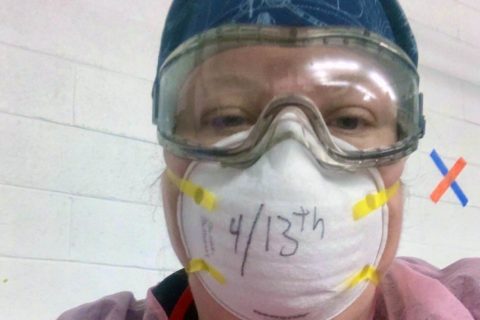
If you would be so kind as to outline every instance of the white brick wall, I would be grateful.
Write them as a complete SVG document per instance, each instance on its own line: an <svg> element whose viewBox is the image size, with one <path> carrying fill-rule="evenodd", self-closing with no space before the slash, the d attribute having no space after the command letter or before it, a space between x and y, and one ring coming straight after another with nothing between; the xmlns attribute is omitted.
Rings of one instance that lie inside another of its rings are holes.
<svg viewBox="0 0 480 320"><path fill-rule="evenodd" d="M170 246L165 228L158 183L154 183L164 167L161 148L156 145L155 128L151 125L150 92L155 70L161 31L169 1L139 0L28 1L24 0L3 0L0 9L0 319L53 319L63 310L114 292L130 290L140 299L147 289L179 266ZM477 0L401 0L410 18L419 42L421 62L420 70L428 124L427 134L418 152L411 157L404 179L409 191L400 254L421 257L441 267L465 256L480 256L480 189L480 156L477 139L480 134L480 37L480 7ZM449 168L462 155L469 163L457 180L471 201L467 208L462 208L452 191L448 190L438 205L429 200L430 193L442 177L428 155L434 147L440 154Z"/></svg>
<svg viewBox="0 0 480 320"><path fill-rule="evenodd" d="M134 1L6 1L0 7L0 279L0 319L54 319L64 310L111 293L130 290L139 298L145 297L146 289L180 266L170 247L165 226L157 178L164 166L161 148L156 144L155 129L151 123L150 91L155 72L160 35L169 2L148 0Z"/></svg>
<svg viewBox="0 0 480 320"><path fill-rule="evenodd" d="M97 298L99 294L104 295L127 290L132 292L139 300L145 296L146 288L168 275L169 271L150 270L146 269L109 266L104 265L45 260L10 258L0 258L0 269L3 277L8 278L7 282L0 281L2 288L0 292L0 307L2 319L54 319L68 306L75 306Z"/></svg>
<svg viewBox="0 0 480 320"><path fill-rule="evenodd" d="M169 1L161 1L145 0L140 1L124 0L120 2L111 0L103 1L103 4L97 4L97 1L62 1L58 0L50 1L2 0L2 10L0 10L0 20L2 24L0 31L0 41L9 44L60 57L76 62L124 73L128 75L151 80L154 76L161 30Z"/></svg>
<svg viewBox="0 0 480 320"><path fill-rule="evenodd" d="M477 31L479 27L480 8L477 0L429 0L423 1L401 0L410 19L419 43L421 87L424 94L427 120L427 133L417 153L412 155L403 178L408 190L409 198L406 203L403 236L398 254L421 257L441 267L445 266L463 257L480 256L480 191L478 184L480 177L480 153L477 146L480 133L480 39ZM459 157L464 157L468 164L456 181L470 200L468 206L464 209L450 188L438 204L434 204L430 199L430 194L443 177L430 159L430 152L435 148L450 169Z"/></svg>
<svg viewBox="0 0 480 320"><path fill-rule="evenodd" d="M82 66L77 68L74 112L76 125L128 137L135 138L156 143L156 133L154 125L150 125L152 116L148 111L151 101L152 81L139 79L86 66Z"/></svg>

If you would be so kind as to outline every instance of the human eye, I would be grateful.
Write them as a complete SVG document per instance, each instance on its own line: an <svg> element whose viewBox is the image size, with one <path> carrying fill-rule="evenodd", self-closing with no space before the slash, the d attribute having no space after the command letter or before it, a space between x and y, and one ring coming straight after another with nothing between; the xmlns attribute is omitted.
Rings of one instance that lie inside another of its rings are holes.
<svg viewBox="0 0 480 320"><path fill-rule="evenodd" d="M213 130L219 133L231 133L238 132L244 130L253 125L254 121L252 115L243 108L239 107L219 107L207 112L202 116L201 123L203 128L206 129Z"/></svg>
<svg viewBox="0 0 480 320"><path fill-rule="evenodd" d="M358 134L362 133L371 128L375 126L375 116L369 111L361 107L343 107L337 109L333 112L328 115L326 119L326 123L329 128L333 133L337 132L345 134Z"/></svg>
<svg viewBox="0 0 480 320"><path fill-rule="evenodd" d="M362 121L363 120L358 118L349 116L349 117L346 116L342 117L336 118L333 124L335 127L344 130L353 130L357 129L362 125L363 125Z"/></svg>

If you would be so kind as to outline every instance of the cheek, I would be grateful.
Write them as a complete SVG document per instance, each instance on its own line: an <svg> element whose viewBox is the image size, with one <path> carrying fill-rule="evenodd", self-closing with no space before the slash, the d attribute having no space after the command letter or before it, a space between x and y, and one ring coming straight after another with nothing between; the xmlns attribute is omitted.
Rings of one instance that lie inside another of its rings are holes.
<svg viewBox="0 0 480 320"><path fill-rule="evenodd" d="M400 239L403 216L404 192L402 185L398 193L390 199L387 205L389 210L388 235L385 250L379 265L379 270L381 274L385 273L395 258ZM399 181L405 165L405 159L400 162L386 167L378 168L381 174L385 185L387 188Z"/></svg>
<svg viewBox="0 0 480 320"><path fill-rule="evenodd" d="M378 169L379 170L385 185L387 188L391 186L395 183L399 181L402 174L404 170L405 166L406 159L403 159L398 162L392 165L385 166Z"/></svg>
<svg viewBox="0 0 480 320"><path fill-rule="evenodd" d="M188 262L186 253L182 243L180 233L178 228L177 209L177 204L179 193L178 189L170 180L164 171L161 178L162 182L161 183L162 194L165 217L170 240L173 248L182 265L184 265ZM164 156L167 168L173 172L177 177L183 177L187 168L191 161L179 158L170 154L170 153L164 150Z"/></svg>

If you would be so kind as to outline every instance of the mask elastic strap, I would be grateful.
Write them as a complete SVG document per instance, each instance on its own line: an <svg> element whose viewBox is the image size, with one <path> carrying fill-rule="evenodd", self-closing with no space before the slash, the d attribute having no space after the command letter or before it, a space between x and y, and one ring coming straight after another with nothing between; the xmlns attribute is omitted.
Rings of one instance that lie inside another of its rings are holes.
<svg viewBox="0 0 480 320"><path fill-rule="evenodd" d="M182 179L175 175L170 169L166 169L166 173L171 182L175 184L180 191L186 195L192 198L196 204L201 206L211 212L217 209L217 197L213 192L209 191L203 187L192 182L186 179Z"/></svg>
<svg viewBox="0 0 480 320"><path fill-rule="evenodd" d="M223 285L224 284L226 283L226 280L222 273L203 259L192 259L185 268L186 272L190 274L193 273L203 271L207 271L212 277L214 279L219 283Z"/></svg>
<svg viewBox="0 0 480 320"><path fill-rule="evenodd" d="M369 194L363 199L356 203L353 208L353 217L355 221L357 221L367 216L374 211L386 204L398 191L400 186L400 182L397 182L388 189L383 189L378 192Z"/></svg>
<svg viewBox="0 0 480 320"><path fill-rule="evenodd" d="M398 181L389 188L380 190L379 192L369 194L363 199L356 203L353 208L353 217L355 221L357 221L364 218L387 203L398 191L400 187L400 182ZM356 286L363 281L369 281L376 286L379 284L380 279L376 267L367 264L363 269L358 272L346 281L346 286L350 289Z"/></svg>
<svg viewBox="0 0 480 320"><path fill-rule="evenodd" d="M363 269L353 276L346 281L346 284L349 289L351 289L358 285L360 283L364 281L369 281L373 283L376 287L379 283L379 276L377 271L375 267L371 265L366 265Z"/></svg>
<svg viewBox="0 0 480 320"><path fill-rule="evenodd" d="M186 179L181 179L169 169L167 169L166 173L171 182L175 184L180 191L193 199L196 204L201 206L210 211L215 211L217 204L217 198L215 194L200 186ZM202 271L207 271L215 280L221 284L225 284L226 280L222 273L206 261L198 258L190 260L188 264L185 268L185 271L190 274Z"/></svg>

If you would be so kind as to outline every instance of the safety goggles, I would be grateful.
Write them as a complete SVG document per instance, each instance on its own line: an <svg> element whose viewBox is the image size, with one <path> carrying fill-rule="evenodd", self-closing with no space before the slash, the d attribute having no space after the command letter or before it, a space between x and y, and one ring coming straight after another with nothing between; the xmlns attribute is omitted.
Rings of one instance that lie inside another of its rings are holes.
<svg viewBox="0 0 480 320"><path fill-rule="evenodd" d="M292 121L292 116L282 116L289 110L298 116L295 121L303 126L309 135L313 135L321 146L315 153L318 160L341 168L373 167L392 163L416 150L419 139L423 137L425 125L422 108L422 96L419 92L419 80L415 65L399 47L381 37L362 29L350 28L288 28L233 25L213 29L189 40L174 51L160 68L153 90L153 123L158 126L159 143L176 155L196 160L211 160L233 165L250 162L260 157L269 145L268 141L282 121ZM235 143L223 143L233 136ZM314 148L315 143L305 142L307 146Z"/></svg>

